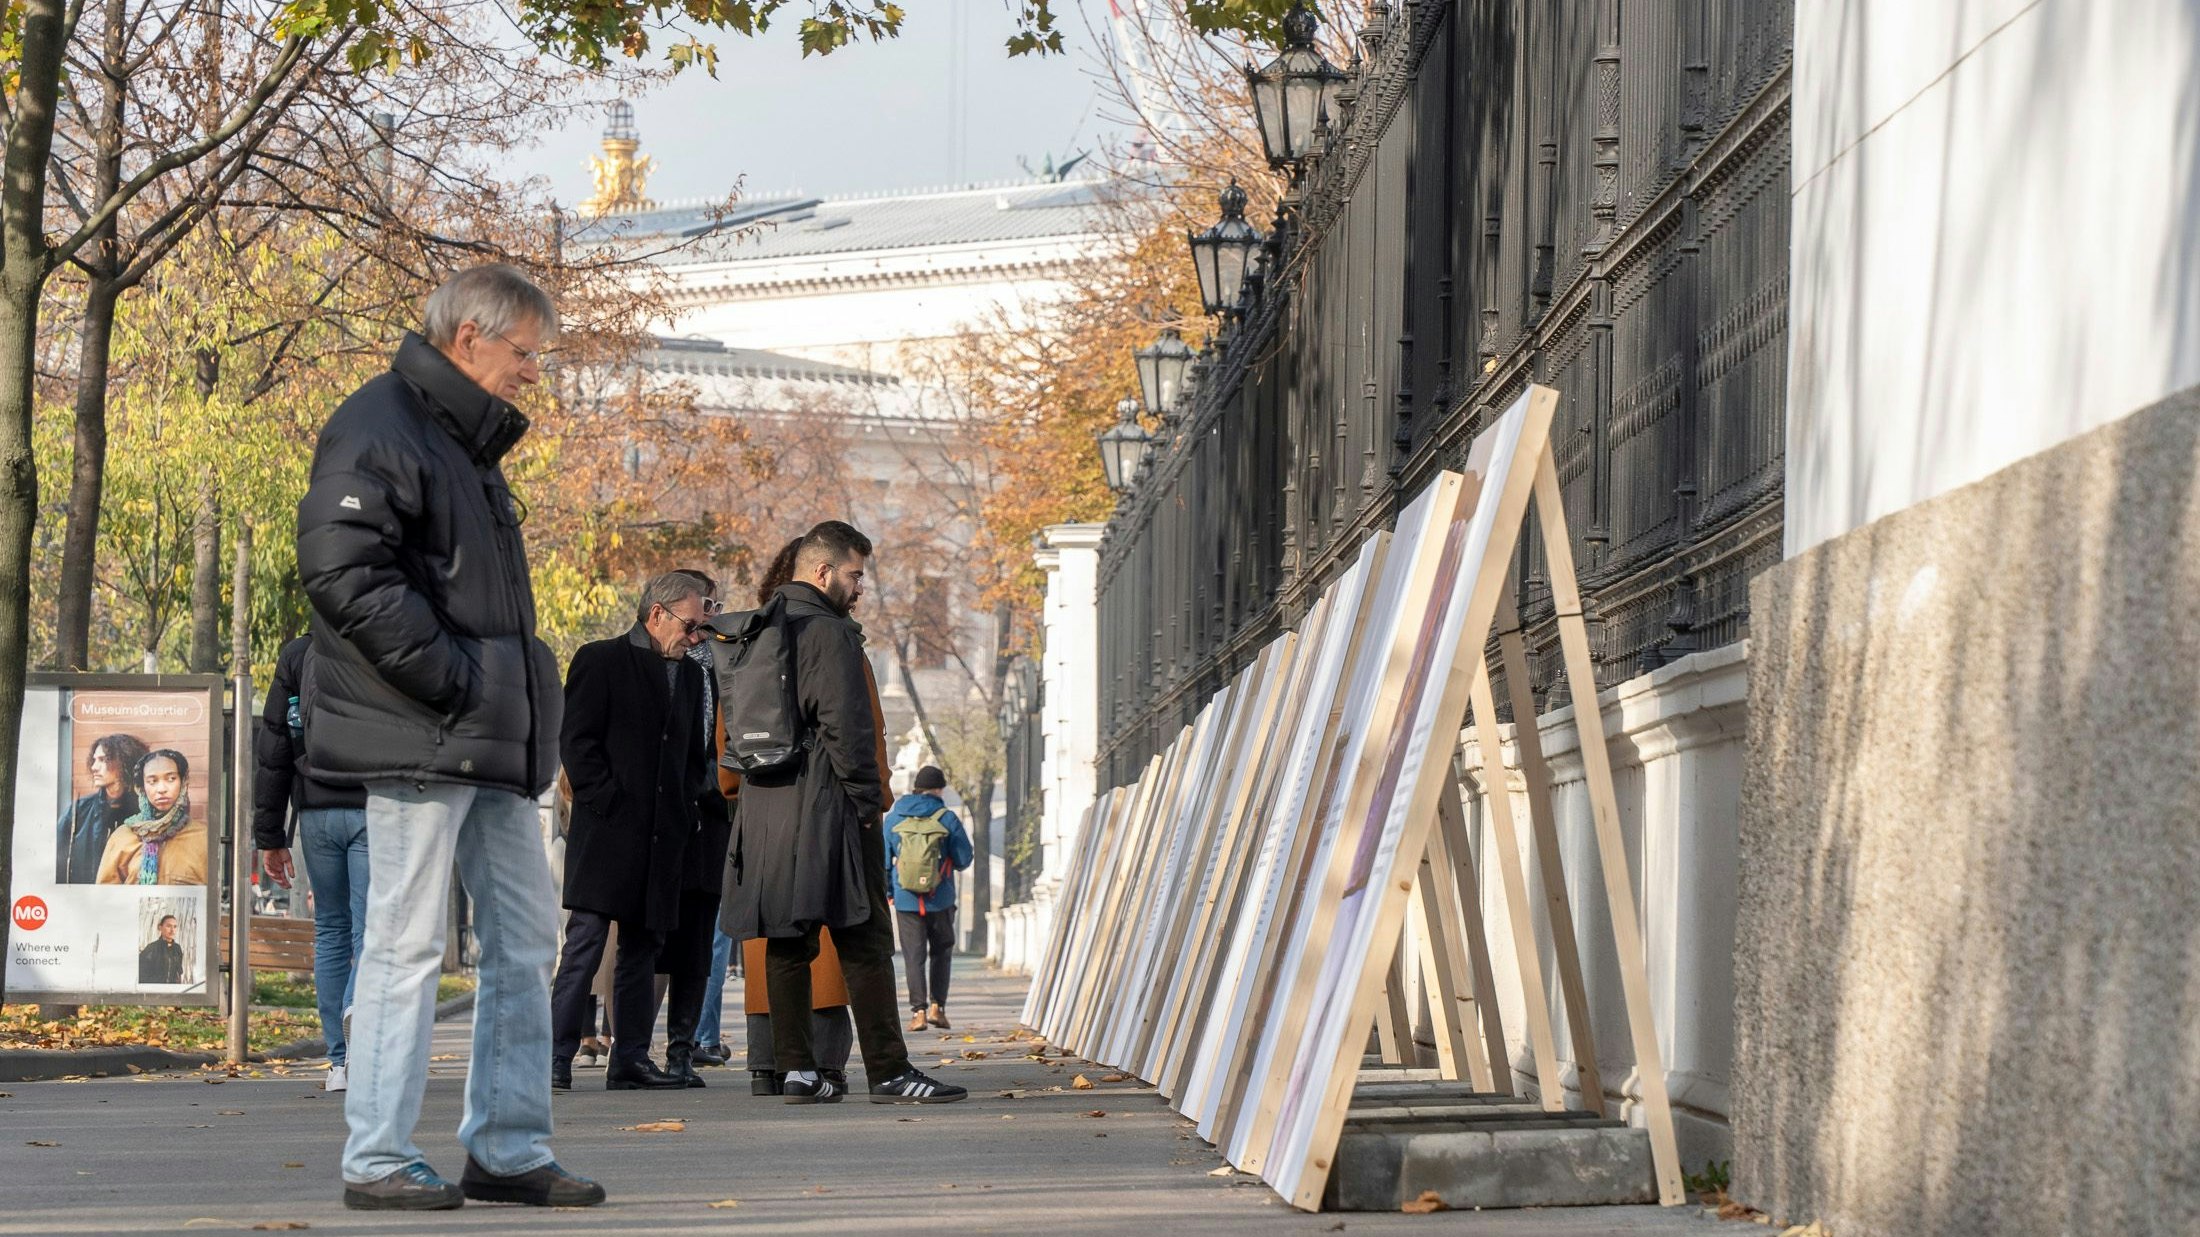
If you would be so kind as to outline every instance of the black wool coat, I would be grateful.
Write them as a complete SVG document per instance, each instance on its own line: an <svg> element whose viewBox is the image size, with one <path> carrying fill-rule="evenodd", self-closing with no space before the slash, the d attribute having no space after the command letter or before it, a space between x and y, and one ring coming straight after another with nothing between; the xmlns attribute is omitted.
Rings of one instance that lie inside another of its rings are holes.
<svg viewBox="0 0 2200 1237"><path fill-rule="evenodd" d="M884 807L884 773L860 626L834 608L815 587L799 582L784 586L796 692L805 733L805 754L788 768L745 776L736 800L720 927L733 939L797 936L814 923L837 928L864 922L873 911L868 869L883 862L879 825Z"/></svg>
<svg viewBox="0 0 2200 1237"><path fill-rule="evenodd" d="M689 658L665 659L653 649L639 624L623 637L586 644L576 652L567 675L560 749L574 799L566 852L564 905L655 930L669 930L677 924L690 844L704 827L706 809L725 817L702 729L703 671ZM667 666L674 668L668 689Z"/></svg>

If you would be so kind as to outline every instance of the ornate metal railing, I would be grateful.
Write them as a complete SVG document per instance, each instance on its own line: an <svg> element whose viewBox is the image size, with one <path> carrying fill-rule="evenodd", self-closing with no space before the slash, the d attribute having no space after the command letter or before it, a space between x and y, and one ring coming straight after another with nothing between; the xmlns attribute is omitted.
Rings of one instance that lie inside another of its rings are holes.
<svg viewBox="0 0 2200 1237"><path fill-rule="evenodd" d="M1271 255L1267 288L1203 372L1191 405L1112 520L1100 564L1102 784L1123 782L1271 637L1297 620L1364 537L1440 470L1460 463L1474 434L1530 381L1556 386L1563 398L1553 436L1603 684L1743 637L1748 577L1779 557L1786 390L1790 0L1595 0L1553 7L1516 0L1410 0L1373 8L1334 137L1300 182L1295 227ZM1541 700L1557 652L1539 545L1529 536L1516 577Z"/></svg>

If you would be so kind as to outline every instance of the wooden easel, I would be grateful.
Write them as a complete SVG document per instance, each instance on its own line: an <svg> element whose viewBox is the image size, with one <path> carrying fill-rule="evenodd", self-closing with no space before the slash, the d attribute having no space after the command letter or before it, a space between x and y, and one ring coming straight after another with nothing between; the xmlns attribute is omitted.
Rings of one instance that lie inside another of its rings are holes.
<svg viewBox="0 0 2200 1237"><path fill-rule="evenodd" d="M1646 962L1588 641L1554 459L1546 441L1526 468L1543 537L1566 678L1571 685L1605 896L1661 1203L1677 1206L1685 1197L1669 1098L1650 1002ZM1407 920L1426 947L1420 961L1437 1020L1439 1066L1446 1078L1468 1077L1475 1089L1509 1091L1510 1066L1489 973L1487 938L1456 768L1445 780L1414 884L1402 900ZM1525 644L1509 575L1494 627L1515 721L1513 737L1528 806L1527 822L1552 944L1552 963L1585 1109L1607 1114L1558 838L1548 767L1544 761L1528 675ZM1459 652L1469 661L1472 753L1478 757L1488 821L1520 975L1539 1100L1551 1112L1566 1108L1550 1011L1551 993L1538 947L1525 854L1504 760L1486 644ZM1395 1021L1391 959L1370 957L1360 1001L1379 1036ZM1318 1197L1335 1136L1317 1138L1314 1182L1291 1201L1303 1207ZM1472 1046L1472 1011L1480 1015L1484 1044ZM1340 1133L1344 1114L1339 1105L1328 1123Z"/></svg>

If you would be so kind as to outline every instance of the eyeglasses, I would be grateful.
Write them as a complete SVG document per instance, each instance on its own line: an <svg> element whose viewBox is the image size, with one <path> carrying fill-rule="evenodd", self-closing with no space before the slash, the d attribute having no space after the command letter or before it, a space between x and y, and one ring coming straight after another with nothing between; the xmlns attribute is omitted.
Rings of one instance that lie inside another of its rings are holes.
<svg viewBox="0 0 2200 1237"><path fill-rule="evenodd" d="M538 364L555 355L557 350L553 348L540 348L533 350L522 348L500 332L484 329L482 334L503 343L512 350L521 364L534 363Z"/></svg>

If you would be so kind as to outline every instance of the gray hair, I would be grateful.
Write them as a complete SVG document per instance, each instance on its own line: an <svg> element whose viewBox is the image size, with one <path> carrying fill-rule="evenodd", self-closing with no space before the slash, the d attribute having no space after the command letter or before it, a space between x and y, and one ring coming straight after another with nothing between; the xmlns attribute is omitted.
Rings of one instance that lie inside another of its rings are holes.
<svg viewBox="0 0 2200 1237"><path fill-rule="evenodd" d="M663 606L669 611L672 606L689 598L705 596L704 589L693 573L675 571L659 575L650 580L641 593L637 611L637 622L646 622L652 609L657 606Z"/></svg>
<svg viewBox="0 0 2200 1237"><path fill-rule="evenodd" d="M511 264L493 263L463 269L450 276L425 302L423 327L428 342L439 347L449 347L463 322L473 321L482 332L503 336L528 321L538 324L547 335L556 333L560 322L552 298Z"/></svg>

